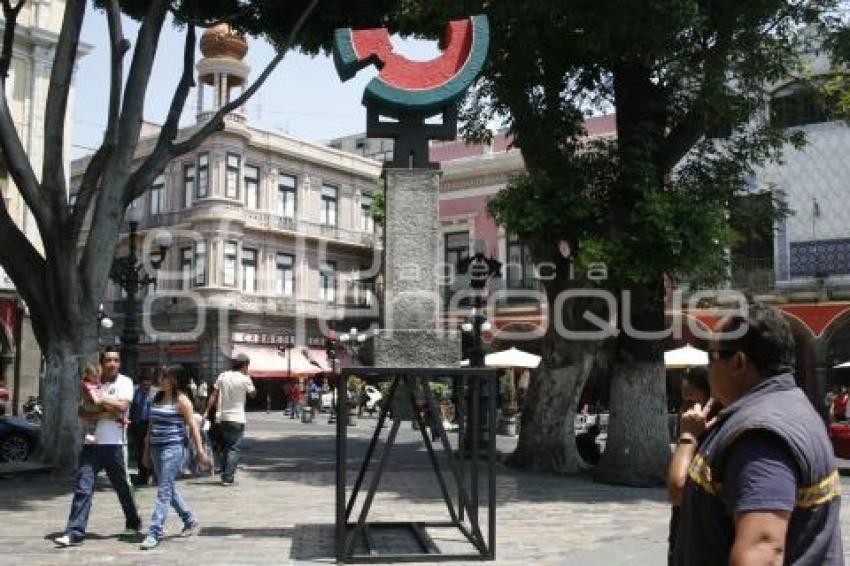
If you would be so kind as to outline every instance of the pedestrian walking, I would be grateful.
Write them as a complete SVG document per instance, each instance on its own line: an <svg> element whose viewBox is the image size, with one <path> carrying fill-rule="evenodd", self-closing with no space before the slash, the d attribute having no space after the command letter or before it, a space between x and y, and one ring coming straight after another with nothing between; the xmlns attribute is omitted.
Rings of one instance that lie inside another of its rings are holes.
<svg viewBox="0 0 850 566"><path fill-rule="evenodd" d="M164 525L169 507L173 507L183 522L183 528L179 536L186 537L196 534L198 523L176 486L176 480L182 469L187 429L193 442L199 463L203 467L210 464L193 414L189 376L183 365L170 365L160 379L159 390L150 406L150 426L146 439L144 459L147 465L152 466L158 479L156 500L147 536L141 545L141 549L148 550L158 546L162 538Z"/></svg>
<svg viewBox="0 0 850 566"><path fill-rule="evenodd" d="M133 383L130 377L120 374L120 356L117 346L107 346L100 355L101 381L99 388L90 390L90 401L98 408L97 412L81 412L82 419L96 421L94 443L82 445L74 484L74 492L71 509L65 533L53 540L59 546L68 546L82 543L85 538L96 478L100 471L104 470L117 494L125 517L125 529L121 537L137 537L141 523L133 497L126 465L126 447L127 441L126 422L133 393Z"/></svg>
<svg viewBox="0 0 850 566"><path fill-rule="evenodd" d="M668 539L668 564L672 564L678 528L682 498L688 475L687 473L702 437L697 438L690 431L682 430L681 420L684 413L692 409L699 411L707 409L713 418L719 408L719 404L711 399L707 368L703 366L698 366L689 369L683 379L681 388L682 404L677 425L678 438L675 450L668 467L667 484L668 496L671 503L671 514Z"/></svg>
<svg viewBox="0 0 850 566"><path fill-rule="evenodd" d="M290 419L295 419L300 418L300 411L302 399L302 388L299 382L295 381L290 387L288 396L289 400Z"/></svg>
<svg viewBox="0 0 850 566"><path fill-rule="evenodd" d="M245 412L246 396L256 396L256 389L248 373L250 361L247 355L239 354L232 360L232 370L224 372L218 376L213 388L204 417L208 416L211 407L217 405L216 419L223 442L222 485L227 486L233 485L246 423Z"/></svg>
<svg viewBox="0 0 850 566"><path fill-rule="evenodd" d="M844 564L840 527L840 488L838 471L824 423L803 392L796 385L792 374L796 350L790 328L777 309L758 304L750 306L745 313L722 318L709 348L709 379L712 396L724 406L713 422L704 407L691 409L682 416L682 435L695 442L705 430L706 435L689 466L673 560L679 566L693 566L721 564L772 564L829 566Z"/></svg>
<svg viewBox="0 0 850 566"><path fill-rule="evenodd" d="M135 450L138 473L133 483L137 486L147 486L152 470L145 464L143 456L148 429L150 408L151 401L156 392L152 389L153 379L151 375L145 375L138 386L136 386L130 409L129 440Z"/></svg>

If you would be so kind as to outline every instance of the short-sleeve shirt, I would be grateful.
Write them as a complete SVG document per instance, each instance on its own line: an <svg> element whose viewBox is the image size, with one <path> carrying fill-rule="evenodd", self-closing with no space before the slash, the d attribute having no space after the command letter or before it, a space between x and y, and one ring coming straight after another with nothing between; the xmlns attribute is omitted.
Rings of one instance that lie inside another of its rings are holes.
<svg viewBox="0 0 850 566"><path fill-rule="evenodd" d="M765 431L746 433L733 444L724 468L723 496L728 512L735 514L753 511L793 511L799 480L798 467L786 443L775 435Z"/></svg>
<svg viewBox="0 0 850 566"><path fill-rule="evenodd" d="M116 415L112 414L98 420L95 431L95 443L99 445L123 445L127 444L126 425L118 422ZM129 405L134 395L134 384L130 377L118 373L113 381L101 384L98 388L98 393L114 400L128 401L128 410L121 415L126 420L129 416Z"/></svg>
<svg viewBox="0 0 850 566"><path fill-rule="evenodd" d="M219 392L217 418L218 422L225 422L246 423L244 407L245 407L246 395L255 391L254 385L249 376L237 371L226 371L219 376L214 386L215 390Z"/></svg>

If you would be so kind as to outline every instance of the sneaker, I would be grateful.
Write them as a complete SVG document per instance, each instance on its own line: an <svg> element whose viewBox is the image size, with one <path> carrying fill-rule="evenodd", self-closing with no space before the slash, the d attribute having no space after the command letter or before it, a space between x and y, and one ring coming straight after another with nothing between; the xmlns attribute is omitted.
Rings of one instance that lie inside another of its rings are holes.
<svg viewBox="0 0 850 566"><path fill-rule="evenodd" d="M127 528L119 534L119 539L138 539L142 536L141 532L137 529Z"/></svg>
<svg viewBox="0 0 850 566"><path fill-rule="evenodd" d="M149 550L155 548L159 545L159 539L156 538L150 535L148 535L140 545L140 549L145 550Z"/></svg>
<svg viewBox="0 0 850 566"><path fill-rule="evenodd" d="M198 521L196 521L189 525L184 525L182 531L177 535L181 538L187 538L195 536L199 533L200 529Z"/></svg>
<svg viewBox="0 0 850 566"><path fill-rule="evenodd" d="M221 483L221 485L227 487L235 485L233 480L222 480Z"/></svg>
<svg viewBox="0 0 850 566"><path fill-rule="evenodd" d="M55 538L54 543L61 547L77 546L82 544L83 540L77 540L73 539L67 534Z"/></svg>

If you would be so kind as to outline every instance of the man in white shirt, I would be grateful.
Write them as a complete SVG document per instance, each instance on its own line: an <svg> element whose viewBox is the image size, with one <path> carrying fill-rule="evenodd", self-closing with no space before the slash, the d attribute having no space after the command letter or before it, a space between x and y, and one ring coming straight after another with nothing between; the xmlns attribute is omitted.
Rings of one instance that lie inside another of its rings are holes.
<svg viewBox="0 0 850 566"><path fill-rule="evenodd" d="M108 346L100 353L101 375L101 384L92 396L92 401L101 409L95 413L81 412L82 419L96 421L95 443L83 445L80 455L71 510L65 534L54 540L60 546L76 545L84 541L96 478L100 471L104 469L117 494L125 516L125 526L124 537L137 537L141 523L132 492L126 466L127 425L129 408L134 392L134 385L130 378L119 373L120 355L117 346Z"/></svg>
<svg viewBox="0 0 850 566"><path fill-rule="evenodd" d="M252 379L247 375L250 361L246 354L239 354L232 360L232 371L226 371L219 375L213 387L213 392L209 399L204 415L206 419L211 407L217 405L216 420L221 431L224 445L224 459L222 467L222 486L228 486L233 485L242 440L246 421L245 412L246 395L253 397L257 394Z"/></svg>

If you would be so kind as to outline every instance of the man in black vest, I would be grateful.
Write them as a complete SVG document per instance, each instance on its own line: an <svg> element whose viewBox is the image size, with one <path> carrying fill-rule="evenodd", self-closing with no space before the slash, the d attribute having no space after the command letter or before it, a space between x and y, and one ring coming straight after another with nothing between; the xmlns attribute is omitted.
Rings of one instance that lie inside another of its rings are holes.
<svg viewBox="0 0 850 566"><path fill-rule="evenodd" d="M709 351L709 379L713 398L725 407L714 420L707 422L707 410L698 406L683 415L679 444L692 446L694 456L688 472L673 563L680 566L774 564L825 566L844 564L839 520L840 500L839 475L823 421L793 379L794 343L790 328L777 310L759 304L751 306L745 316L735 315L721 319ZM695 442L705 433L697 450Z"/></svg>

